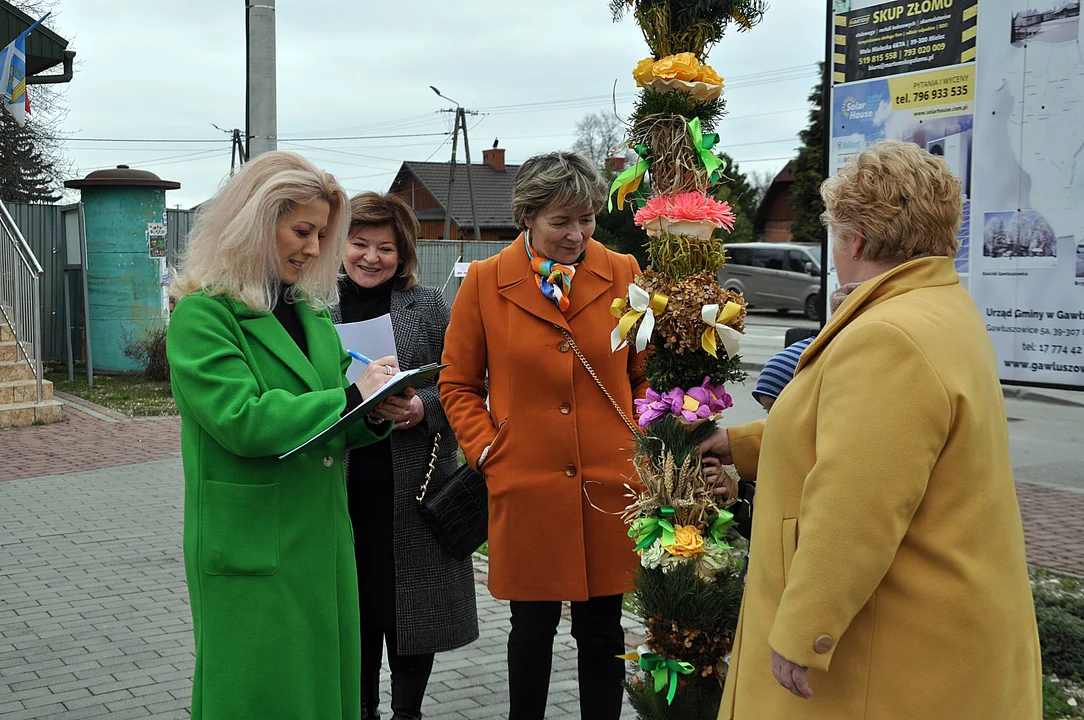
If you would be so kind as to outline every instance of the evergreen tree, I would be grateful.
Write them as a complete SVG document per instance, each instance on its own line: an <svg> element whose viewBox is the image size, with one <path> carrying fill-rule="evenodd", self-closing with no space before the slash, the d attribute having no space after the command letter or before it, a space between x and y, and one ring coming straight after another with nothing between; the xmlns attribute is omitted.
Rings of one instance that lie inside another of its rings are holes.
<svg viewBox="0 0 1084 720"><path fill-rule="evenodd" d="M727 164L725 174L729 180L718 188L714 195L717 200L729 202L736 216L734 229L731 233L723 235L723 241L729 243L750 242L754 240L754 230L753 223L758 204L757 200L758 192L757 188L750 184L748 177L740 169L737 163L727 153L722 153L718 156Z"/></svg>
<svg viewBox="0 0 1084 720"><path fill-rule="evenodd" d="M803 145L795 163L795 179L790 200L791 206L797 213L791 227L793 242L822 243L826 237L826 231L819 219L825 208L820 195L820 186L825 179L824 168L824 142L827 130L826 100L828 96L823 79L823 63L819 63L822 79L813 90L808 99L812 106L809 127L799 133Z"/></svg>
<svg viewBox="0 0 1084 720"><path fill-rule="evenodd" d="M29 119L24 127L20 127L9 114L0 111L0 199L4 202L32 203L55 203L60 197L58 190L68 169L60 158L58 143L45 133L33 119Z"/></svg>
<svg viewBox="0 0 1084 720"><path fill-rule="evenodd" d="M616 252L633 255L642 269L646 269L649 263L646 245L648 238L645 231L635 224L633 212L626 206L625 210L619 210L615 204L611 213L604 205L596 218L596 229L593 238ZM612 170L602 170L607 189L612 184L618 173ZM643 186L645 193L650 193L649 184L645 178Z"/></svg>

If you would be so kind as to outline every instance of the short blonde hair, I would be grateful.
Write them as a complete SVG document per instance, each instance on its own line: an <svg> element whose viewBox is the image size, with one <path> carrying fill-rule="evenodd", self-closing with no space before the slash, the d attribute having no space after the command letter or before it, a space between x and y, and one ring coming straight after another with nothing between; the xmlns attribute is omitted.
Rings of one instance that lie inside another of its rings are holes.
<svg viewBox="0 0 1084 720"><path fill-rule="evenodd" d="M572 152L555 152L531 157L520 168L515 179L513 193L513 211L515 224L522 228L542 210L551 205L572 208L587 208L597 215L606 200L606 189L598 170L585 156Z"/></svg>
<svg viewBox="0 0 1084 720"><path fill-rule="evenodd" d="M959 247L957 235L962 219L962 192L960 180L952 173L944 159L933 156L915 144L896 141L882 141L872 145L835 175L822 183L821 192L826 208L822 220L839 239L847 239L860 232L866 242L861 255L869 261L902 263L923 256L955 256Z"/></svg>
<svg viewBox="0 0 1084 720"><path fill-rule="evenodd" d="M276 151L263 154L249 162L198 210L181 263L181 270L171 284L170 293L176 300L202 290L212 294L225 294L258 312L269 312L276 306L281 289L280 266L277 248L277 223L297 205L323 200L330 204L331 214L319 257L309 262L300 279L289 291L289 301L302 300L318 311L338 303L337 276L345 253L348 223L346 194L333 176L317 168L302 156L291 152Z"/></svg>
<svg viewBox="0 0 1084 720"><path fill-rule="evenodd" d="M391 194L382 194L374 192L363 192L350 199L350 218L349 233L350 237L358 230L368 227L391 227L395 234L400 266L396 279L395 288L401 291L410 289L418 284L418 265L417 240L420 233L420 225L412 209L401 197Z"/></svg>

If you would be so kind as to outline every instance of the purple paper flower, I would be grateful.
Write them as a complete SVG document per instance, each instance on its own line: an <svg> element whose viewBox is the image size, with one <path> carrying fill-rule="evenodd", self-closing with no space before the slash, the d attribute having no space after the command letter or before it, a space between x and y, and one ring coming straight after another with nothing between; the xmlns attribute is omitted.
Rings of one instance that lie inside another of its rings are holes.
<svg viewBox="0 0 1084 720"><path fill-rule="evenodd" d="M733 400L722 385L714 386L710 385L710 378L706 377L701 385L685 391L680 388L675 388L661 395L655 390L649 388L644 399L635 401L635 410L639 416L639 426L644 428L668 414L692 423L712 418L733 406Z"/></svg>
<svg viewBox="0 0 1084 720"><path fill-rule="evenodd" d="M691 389L683 394L680 408L675 408L674 414L679 416L691 423L709 419L728 409L733 406L733 400L722 385L712 387L709 377L705 377L702 385Z"/></svg>
<svg viewBox="0 0 1084 720"><path fill-rule="evenodd" d="M653 389L649 388L644 399L635 401L635 410L640 416L638 424L641 428L645 428L667 414L679 412L684 398L684 394L679 387L661 395Z"/></svg>

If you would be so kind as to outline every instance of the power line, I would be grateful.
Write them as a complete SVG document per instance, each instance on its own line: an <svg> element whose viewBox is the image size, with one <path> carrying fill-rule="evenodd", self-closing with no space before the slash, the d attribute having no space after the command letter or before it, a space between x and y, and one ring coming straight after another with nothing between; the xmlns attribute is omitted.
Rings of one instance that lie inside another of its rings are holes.
<svg viewBox="0 0 1084 720"><path fill-rule="evenodd" d="M141 160L141 164L146 165L156 164L154 165L174 164L178 162L187 162L208 159L221 152L225 148L217 148L210 150L204 150L183 154L151 159ZM114 164L109 165L93 167L85 171L81 169L80 172L92 172L97 170L112 169L117 166Z"/></svg>
<svg viewBox="0 0 1084 720"><path fill-rule="evenodd" d="M220 139L160 139L138 138L89 138L72 136L70 137L52 137L47 139L63 142L123 143L144 144L224 144L230 141ZM442 136L448 135L450 133L437 132L439 133L426 133L356 136L326 137L277 138L281 142L297 142L363 140L387 139Z"/></svg>

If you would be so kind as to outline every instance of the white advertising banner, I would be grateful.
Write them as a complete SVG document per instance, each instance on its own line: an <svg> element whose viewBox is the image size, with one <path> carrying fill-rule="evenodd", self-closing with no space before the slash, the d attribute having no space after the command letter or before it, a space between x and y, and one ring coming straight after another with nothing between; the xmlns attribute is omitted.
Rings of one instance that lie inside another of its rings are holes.
<svg viewBox="0 0 1084 720"><path fill-rule="evenodd" d="M889 4L855 2L847 15L837 15L830 127L830 172L835 172L873 142L887 138L912 142L944 158L963 183L964 209L956 267L985 320L996 351L1003 381L1084 388L1084 110L1084 57L1080 48L1080 0L989 0L949 0L936 8L941 15L923 19L954 41L942 55L963 63L910 73L906 63L884 62L882 71L870 63L868 53L848 47L863 38L866 25L892 11ZM877 40L882 55L891 52L893 26L882 23ZM827 295L839 286L829 259ZM910 38L898 38L900 58L908 57Z"/></svg>

